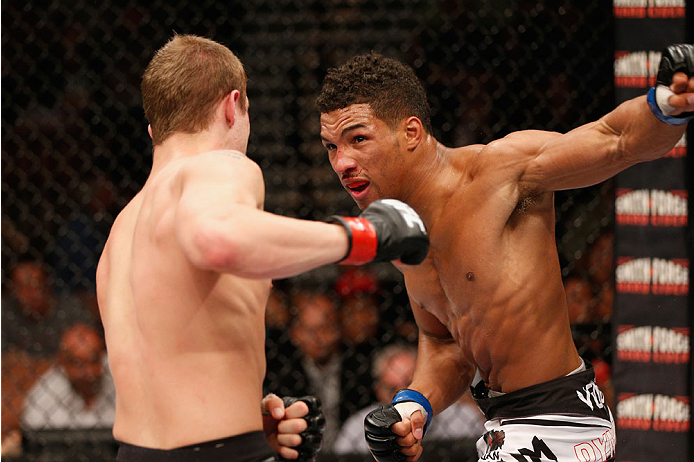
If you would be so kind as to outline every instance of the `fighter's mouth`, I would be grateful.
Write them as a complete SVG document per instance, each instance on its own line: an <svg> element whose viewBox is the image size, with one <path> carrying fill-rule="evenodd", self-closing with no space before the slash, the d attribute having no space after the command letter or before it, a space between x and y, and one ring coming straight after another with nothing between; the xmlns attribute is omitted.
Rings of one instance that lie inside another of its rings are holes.
<svg viewBox="0 0 694 462"><path fill-rule="evenodd" d="M348 183L350 184L346 184L347 189L352 192L358 193L363 191L368 187L369 183L368 181L355 181L353 182Z"/></svg>

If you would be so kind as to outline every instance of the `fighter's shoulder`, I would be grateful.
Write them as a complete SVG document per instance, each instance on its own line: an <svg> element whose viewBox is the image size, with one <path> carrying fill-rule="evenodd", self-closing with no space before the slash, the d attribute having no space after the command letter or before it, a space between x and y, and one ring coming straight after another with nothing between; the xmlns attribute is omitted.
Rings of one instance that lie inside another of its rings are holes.
<svg viewBox="0 0 694 462"><path fill-rule="evenodd" d="M226 183L231 179L236 181L240 180L251 183L262 182L262 172L258 164L250 159L241 152L232 150L216 150L202 153L196 156L185 159L179 169L180 178L185 184L202 179L209 184L219 181Z"/></svg>
<svg viewBox="0 0 694 462"><path fill-rule="evenodd" d="M476 160L478 165L493 165L496 169L503 168L504 165L510 166L521 165L537 156L541 151L543 146L562 134L556 132L537 130L523 130L508 134L502 138L493 141L485 145L479 145Z"/></svg>
<svg viewBox="0 0 694 462"><path fill-rule="evenodd" d="M484 146L483 153L494 155L535 155L544 144L561 135L560 133L540 130L523 130L510 133L502 138L495 140Z"/></svg>

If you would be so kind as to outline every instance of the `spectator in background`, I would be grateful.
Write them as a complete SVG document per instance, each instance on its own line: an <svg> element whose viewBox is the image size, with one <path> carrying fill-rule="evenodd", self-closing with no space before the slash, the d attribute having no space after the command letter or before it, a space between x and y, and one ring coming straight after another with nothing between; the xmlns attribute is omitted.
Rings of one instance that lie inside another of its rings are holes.
<svg viewBox="0 0 694 462"><path fill-rule="evenodd" d="M353 268L344 272L337 280L335 284L335 290L342 300L341 311L342 339L347 346L358 347L363 345L368 347L371 342L377 341L380 317L379 312L379 287L375 276L360 268Z"/></svg>
<svg viewBox="0 0 694 462"><path fill-rule="evenodd" d="M2 412L2 433L1 453L2 457L12 457L19 456L23 453L20 420L26 393L41 375L52 366L52 361L47 358L34 358L25 351L13 349L8 351L3 351L1 364L2 368L1 376L2 402L1 408Z"/></svg>
<svg viewBox="0 0 694 462"><path fill-rule="evenodd" d="M416 348L395 344L386 347L375 354L372 367L373 387L377 401L359 410L348 418L341 428L333 449L333 452L337 455L356 453L368 454L369 450L364 437L364 417L380 404L385 404L389 403L393 395L399 390L407 387L412 379L414 371L416 358Z"/></svg>
<svg viewBox="0 0 694 462"><path fill-rule="evenodd" d="M327 422L323 436L323 447L319 456L329 453L342 421L355 410L371 401L369 390L360 389L359 384L365 381L364 376L369 374L369 364L353 356L345 355L341 339L340 311L336 300L319 289L299 287L291 297L291 308L296 313L289 332L291 344L281 350L271 350L267 352L268 372L265 382L266 391L281 395L299 396L309 394L319 397L322 402L322 409Z"/></svg>
<svg viewBox="0 0 694 462"><path fill-rule="evenodd" d="M56 297L51 279L42 261L30 259L23 259L10 268L8 289L3 292L2 305L2 455L9 455L21 453L21 443L20 422L27 392L42 374L50 368L51 362L57 351L61 333L70 323L78 320L91 321L89 313L78 301L68 296Z"/></svg>
<svg viewBox="0 0 694 462"><path fill-rule="evenodd" d="M577 275L571 275L564 279L564 287L568 307L569 319L571 324L583 324L590 322L590 314L591 308L594 302L590 282Z"/></svg>
<svg viewBox="0 0 694 462"><path fill-rule="evenodd" d="M42 375L27 395L21 420L23 428L31 430L52 429L97 428L111 428L115 417L115 390L106 361L103 337L95 328L83 323L77 323L66 330L61 337L60 348L55 365Z"/></svg>
<svg viewBox="0 0 694 462"><path fill-rule="evenodd" d="M579 273L575 272L564 278L564 286L568 303L570 320L572 324L604 323L610 320L614 298L614 264L613 255L614 235L611 230L598 235L589 247Z"/></svg>
<svg viewBox="0 0 694 462"><path fill-rule="evenodd" d="M290 331L291 340L301 353L300 367L295 370L302 372L305 380L305 390L294 395L313 394L321 399L326 422L323 438L323 451L329 451L335 436L340 420L340 408L343 370L342 359L340 352L340 337L341 333L338 310L335 301L327 295L317 292L301 292L294 296L292 301L297 310L297 317Z"/></svg>
<svg viewBox="0 0 694 462"><path fill-rule="evenodd" d="M27 260L19 262L12 270L11 273L12 293L14 297L14 302L18 304L19 310L24 317L33 321L42 321L53 311L55 303L52 287L48 284L48 276L41 262L33 260Z"/></svg>
<svg viewBox="0 0 694 462"><path fill-rule="evenodd" d="M364 437L364 420L367 414L382 404L390 403L392 396L398 391L407 387L411 382L414 372L416 360L416 349L410 345L392 344L378 351L374 357L372 369L374 390L378 402L373 403L350 416L341 428L333 449L334 454L338 455L351 454L368 454L369 450ZM477 438L484 428L484 419L481 413L470 397L469 393L465 393L462 398L444 411L433 421L427 435L427 441L442 440L450 440L462 438Z"/></svg>
<svg viewBox="0 0 694 462"><path fill-rule="evenodd" d="M69 325L78 321L93 322L93 317L80 300L67 294L56 296L54 286L43 262L37 260L25 259L17 263L10 271L10 289L2 294L2 353L12 350L22 350L34 357L52 357L57 351L61 333Z"/></svg>
<svg viewBox="0 0 694 462"><path fill-rule="evenodd" d="M587 257L588 271L594 290L596 301L591 314L592 319L596 322L605 322L609 321L611 317L614 299L614 234L611 230L598 236L589 248Z"/></svg>
<svg viewBox="0 0 694 462"><path fill-rule="evenodd" d="M289 310L287 293L273 284L273 287L270 293L266 307L265 314L265 321L267 329L278 330L284 331L289 324L291 317Z"/></svg>
<svg viewBox="0 0 694 462"><path fill-rule="evenodd" d="M59 327L53 321L56 317L56 307L57 301L50 281L42 263L38 261L26 259L16 264L10 271L9 294L2 299L2 349L3 353L12 349L23 350L34 356L49 356L55 354L58 345L59 335Z"/></svg>
<svg viewBox="0 0 694 462"><path fill-rule="evenodd" d="M359 373L353 374L350 381L351 390L361 391L359 406L353 406L349 413L341 416L343 421L355 411L374 400L371 367L374 351L381 349L388 339L392 338L392 334L387 332L382 317L381 306L383 302L380 285L376 276L366 268L347 267L335 281L334 288L340 299L340 321L342 329L342 336L344 361L357 366Z"/></svg>
<svg viewBox="0 0 694 462"><path fill-rule="evenodd" d="M335 291L342 300L343 337L344 343L348 346L356 347L357 351L362 350L367 347L370 352L379 349L386 344L405 339L413 345L417 345L418 329L408 305L409 301L401 286L395 285L391 282L379 280L376 274L363 267L343 267L342 273L335 282Z"/></svg>

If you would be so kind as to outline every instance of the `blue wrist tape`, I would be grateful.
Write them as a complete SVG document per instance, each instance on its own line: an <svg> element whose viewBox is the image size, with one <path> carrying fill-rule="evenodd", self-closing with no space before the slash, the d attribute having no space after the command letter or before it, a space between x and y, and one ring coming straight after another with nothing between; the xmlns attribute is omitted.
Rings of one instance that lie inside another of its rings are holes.
<svg viewBox="0 0 694 462"><path fill-rule="evenodd" d="M433 410L430 403L424 395L417 391L409 389L405 389L397 392L393 398L392 403L393 404L404 402L414 402L420 404L425 410L427 414L427 419L424 428L424 433L425 433L431 421L433 414Z"/></svg>
<svg viewBox="0 0 694 462"><path fill-rule="evenodd" d="M647 101L650 108L654 115L661 121L669 125L677 126L678 125L682 125L687 123L693 118L692 116L686 117L681 117L671 116L664 114L657 104L655 98L655 87L652 87L649 91L647 97Z"/></svg>

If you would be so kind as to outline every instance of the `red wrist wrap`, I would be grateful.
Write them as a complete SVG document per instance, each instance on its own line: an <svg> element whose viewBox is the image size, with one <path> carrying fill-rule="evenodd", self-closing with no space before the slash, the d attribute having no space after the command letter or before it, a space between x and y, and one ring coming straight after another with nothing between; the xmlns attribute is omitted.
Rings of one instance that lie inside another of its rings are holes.
<svg viewBox="0 0 694 462"><path fill-rule="evenodd" d="M376 257L378 244L376 231L372 224L367 219L356 217L342 217L348 225L352 234L351 238L352 240L350 253L338 264L349 265L359 265L367 263L371 261Z"/></svg>

